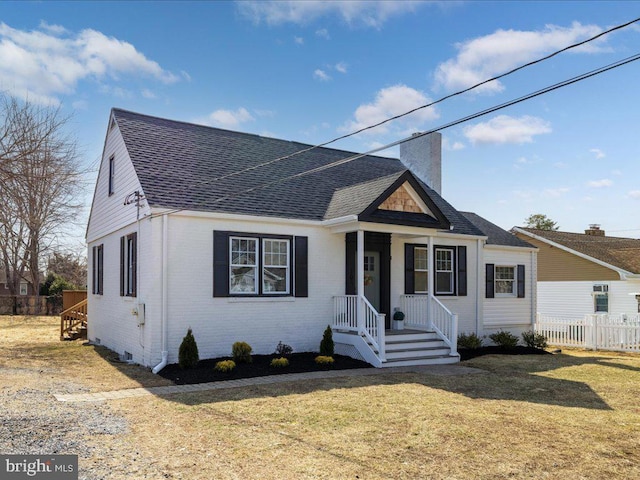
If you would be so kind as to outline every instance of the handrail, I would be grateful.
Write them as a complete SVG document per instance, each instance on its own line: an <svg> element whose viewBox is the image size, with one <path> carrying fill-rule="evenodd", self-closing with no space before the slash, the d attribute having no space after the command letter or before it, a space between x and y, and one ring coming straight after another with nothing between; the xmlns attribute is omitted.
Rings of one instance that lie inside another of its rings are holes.
<svg viewBox="0 0 640 480"><path fill-rule="evenodd" d="M88 300L86 299L81 301L65 310L61 313L60 338L62 341L65 337L65 333L69 334L75 328L79 326L85 326L87 323L87 310Z"/></svg>
<svg viewBox="0 0 640 480"><path fill-rule="evenodd" d="M332 327L337 330L342 330L355 332L367 339L381 360L385 361L385 314L380 314L376 310L364 296L352 295L334 296L334 316Z"/></svg>
<svg viewBox="0 0 640 480"><path fill-rule="evenodd" d="M458 315L452 312L435 296L430 294L426 295L401 295L401 304L405 314L405 323L411 327L434 332L450 347L452 356L457 356Z"/></svg>

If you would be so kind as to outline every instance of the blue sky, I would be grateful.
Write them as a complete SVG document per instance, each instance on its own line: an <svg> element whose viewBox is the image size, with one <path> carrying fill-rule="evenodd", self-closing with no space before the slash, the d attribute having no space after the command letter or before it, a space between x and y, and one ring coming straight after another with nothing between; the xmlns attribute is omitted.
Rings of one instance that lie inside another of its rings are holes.
<svg viewBox="0 0 640 480"><path fill-rule="evenodd" d="M0 1L0 88L31 101L60 105L64 113L74 113L69 127L79 140L85 164L94 168L101 154L110 108L117 107L158 116L309 143L319 143L421 105L640 16L640 2L281 2L18 2ZM473 211L507 229L521 224L530 213L543 213L557 221L562 230L579 232L596 222L611 235L640 237L640 143L637 136L640 123L640 62L636 62L540 97L443 131L443 196L458 209ZM337 148L361 152L446 123L640 52L640 24L635 24L576 51L569 52L411 116L333 145ZM90 185L86 198L89 203L94 188Z"/></svg>

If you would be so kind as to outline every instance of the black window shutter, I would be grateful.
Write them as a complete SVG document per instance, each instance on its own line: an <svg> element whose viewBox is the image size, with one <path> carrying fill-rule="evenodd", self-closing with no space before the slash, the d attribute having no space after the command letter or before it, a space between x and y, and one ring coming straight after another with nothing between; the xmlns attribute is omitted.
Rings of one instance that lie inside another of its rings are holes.
<svg viewBox="0 0 640 480"><path fill-rule="evenodd" d="M345 235L346 247L346 276L345 295L353 295L357 294L356 278L357 276L357 263L356 259L357 253L357 237L355 232L350 232Z"/></svg>
<svg viewBox="0 0 640 480"><path fill-rule="evenodd" d="M405 244L405 294L415 294L415 276L414 249L414 245L409 244Z"/></svg>
<svg viewBox="0 0 640 480"><path fill-rule="evenodd" d="M120 240L120 296L124 296L125 292L124 291L124 286L125 264L125 257L126 237L122 236Z"/></svg>
<svg viewBox="0 0 640 480"><path fill-rule="evenodd" d="M294 293L295 297L308 297L308 237L304 236L296 236L294 239L294 247L295 251L294 258L294 269L295 273L294 282Z"/></svg>
<svg viewBox="0 0 640 480"><path fill-rule="evenodd" d="M517 265L517 294L518 298L525 298L525 265Z"/></svg>
<svg viewBox="0 0 640 480"><path fill-rule="evenodd" d="M458 292L458 296L467 296L467 246L459 246L457 249L457 260Z"/></svg>
<svg viewBox="0 0 640 480"><path fill-rule="evenodd" d="M495 264L485 264L486 274L486 285L485 294L486 298L495 298L494 287L494 276Z"/></svg>
<svg viewBox="0 0 640 480"><path fill-rule="evenodd" d="M132 244L132 249L131 270L132 268L131 276L132 280L131 291L131 296L136 298L137 294L137 233L133 233L131 236Z"/></svg>
<svg viewBox="0 0 640 480"><path fill-rule="evenodd" d="M225 297L229 296L229 232L221 231L214 231L213 248L213 258L214 262L213 269L213 297Z"/></svg>

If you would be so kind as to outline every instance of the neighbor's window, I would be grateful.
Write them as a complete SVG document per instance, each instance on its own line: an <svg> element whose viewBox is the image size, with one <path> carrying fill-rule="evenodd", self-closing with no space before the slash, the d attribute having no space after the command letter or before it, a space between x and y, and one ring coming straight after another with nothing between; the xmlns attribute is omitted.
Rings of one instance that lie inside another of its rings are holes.
<svg viewBox="0 0 640 480"><path fill-rule="evenodd" d="M594 308L594 313L607 313L609 309L608 306L608 285L603 284L593 286Z"/></svg>
<svg viewBox="0 0 640 480"><path fill-rule="evenodd" d="M25 283L20 283L20 290L19 294L21 295L25 295L25 297L28 293L28 285Z"/></svg>
<svg viewBox="0 0 640 480"><path fill-rule="evenodd" d="M415 293L428 293L428 248L424 247L414 247L414 287Z"/></svg>
<svg viewBox="0 0 640 480"><path fill-rule="evenodd" d="M495 266L495 294L503 296L515 296L516 294L515 286L516 282L515 270L515 266Z"/></svg>
<svg viewBox="0 0 640 480"><path fill-rule="evenodd" d="M436 284L435 286L436 294L454 294L454 248L435 248L435 274Z"/></svg>

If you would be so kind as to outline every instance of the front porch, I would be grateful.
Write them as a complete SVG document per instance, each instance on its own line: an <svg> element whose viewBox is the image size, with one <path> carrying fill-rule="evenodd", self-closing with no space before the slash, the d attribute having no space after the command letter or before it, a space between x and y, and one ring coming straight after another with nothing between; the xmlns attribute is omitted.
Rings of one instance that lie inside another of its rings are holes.
<svg viewBox="0 0 640 480"><path fill-rule="evenodd" d="M343 295L334 297L334 314L331 326L336 349L340 353L360 358L377 367L458 363L459 359L457 351L458 316L449 311L437 298L430 295L400 295L400 308L405 314L404 329L385 329L385 314L378 313L364 295Z"/></svg>

